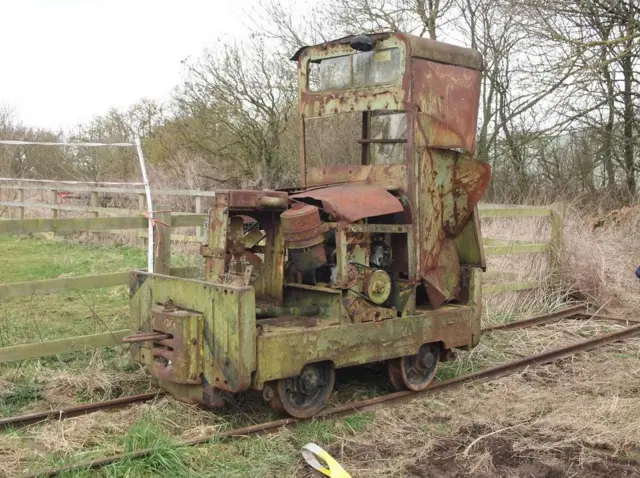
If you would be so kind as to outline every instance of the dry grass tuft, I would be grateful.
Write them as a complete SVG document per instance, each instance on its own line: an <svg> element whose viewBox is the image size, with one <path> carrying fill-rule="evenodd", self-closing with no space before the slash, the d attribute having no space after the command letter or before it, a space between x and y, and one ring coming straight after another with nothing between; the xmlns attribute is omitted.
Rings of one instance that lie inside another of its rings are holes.
<svg viewBox="0 0 640 478"><path fill-rule="evenodd" d="M0 378L0 399L4 396L10 395L14 386L13 382Z"/></svg>
<svg viewBox="0 0 640 478"><path fill-rule="evenodd" d="M636 308L640 303L638 296L638 281L634 273L640 262L640 242L637 238L636 220L621 221L594 229L591 221L583 217L580 211L569 208L565 228L565 248L561 256L564 287L571 293L601 307L611 308L630 307Z"/></svg>
<svg viewBox="0 0 640 478"><path fill-rule="evenodd" d="M51 373L44 386L45 399L49 404L60 406L77 403L79 395L90 398L95 397L101 400L108 400L122 395L136 393L140 386L148 384L148 376L141 370L130 372L116 372L99 369L84 373L65 371L58 371Z"/></svg>
<svg viewBox="0 0 640 478"><path fill-rule="evenodd" d="M518 374L482 384L471 384L452 392L417 399L407 405L378 411L375 420L362 435L342 439L329 450L354 477L413 476L567 476L605 476L589 470L607 465L611 476L621 476L618 461L628 461L640 448L640 401L637 397L637 384L640 378L640 338L578 355L548 366L528 369ZM521 355L525 355L561 346L616 327L582 321L569 321L562 324L492 335L491 341L477 351L488 365Z"/></svg>

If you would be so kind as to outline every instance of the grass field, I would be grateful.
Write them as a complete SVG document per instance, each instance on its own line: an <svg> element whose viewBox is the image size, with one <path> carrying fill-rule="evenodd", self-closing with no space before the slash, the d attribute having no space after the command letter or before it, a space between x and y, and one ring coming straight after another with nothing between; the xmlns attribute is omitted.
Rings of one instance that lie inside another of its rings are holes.
<svg viewBox="0 0 640 478"><path fill-rule="evenodd" d="M552 365L483 384L470 385L454 392L421 398L395 408L357 415L346 419L309 422L267 437L253 437L192 448L173 448L174 441L275 418L257 394L248 393L233 398L223 410L212 414L167 398L118 410L0 433L0 474L9 476L151 446L158 449L149 459L114 464L97 472L79 471L68 476L170 476L174 477L319 476L303 462L299 448L311 441L330 451L353 477L562 476L640 476L640 341L636 340L576 356ZM129 360L126 349L121 347L67 354L0 366L0 417L149 391L148 374ZM127 327L128 310L126 286L0 301L0 342L1 346ZM0 236L1 283L121 271L145 266L145 251L133 247L71 243L58 238ZM461 353L456 361L443 365L437 376L441 379L558 346L618 327L610 324L571 321L535 329L487 335L472 353ZM380 369L360 367L340 372L332 405L386 392L391 389ZM506 320L514 308L489 299L485 323ZM537 311L562 305L557 298L536 302ZM188 265L192 258L175 254L174 265ZM530 295L527 311L535 309Z"/></svg>

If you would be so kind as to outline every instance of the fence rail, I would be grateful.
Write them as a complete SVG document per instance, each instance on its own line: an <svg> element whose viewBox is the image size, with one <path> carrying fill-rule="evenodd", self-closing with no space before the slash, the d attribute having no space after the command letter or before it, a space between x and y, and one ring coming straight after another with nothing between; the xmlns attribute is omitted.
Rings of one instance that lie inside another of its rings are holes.
<svg viewBox="0 0 640 478"><path fill-rule="evenodd" d="M0 201L0 205L19 209L18 219L0 219L0 234L19 234L132 230L138 230L141 237L147 236L148 221L142 214L145 209L143 188L121 188L92 185L84 186L31 182L9 181L0 178L0 189L18 190L18 201ZM487 256L540 253L548 253L551 267L556 269L558 262L556 253L563 240L564 209L561 204L550 207L516 206L481 204L478 209L481 218L549 217L551 231L550 240L544 243L530 243L525 241L483 238L484 251ZM158 232L157 249L158 258L154 265L155 272L190 278L198 272L195 268L170 268L170 242L174 240L192 242L198 242L206 216L201 212L202 198L216 196L214 191L186 190L152 190L153 194L160 196L184 196L194 198L195 212L157 213L156 218L174 228L196 227L196 235L172 235L167 228L161 227ZM129 271L103 274L4 284L0 284L0 299L50 294L78 290L95 289L127 285L129 280ZM0 348L0 363L59 354L88 347L95 348L120 345L120 340L129 330L118 330L108 332ZM534 280L518 280L516 273L502 273L499 278L507 280L500 283L491 283L483 285L483 294L525 291L537 288L540 284ZM105 207L98 207L98 193L117 194L137 194L139 199L137 210ZM67 205L58 203L58 195L60 191L89 193L90 206ZM50 203L34 203L25 201L24 192L30 190L49 192ZM52 218L25 219L25 209L51 209ZM91 213L93 217L73 218L58 218L58 211ZM114 217L99 217L100 213L116 213L129 215Z"/></svg>

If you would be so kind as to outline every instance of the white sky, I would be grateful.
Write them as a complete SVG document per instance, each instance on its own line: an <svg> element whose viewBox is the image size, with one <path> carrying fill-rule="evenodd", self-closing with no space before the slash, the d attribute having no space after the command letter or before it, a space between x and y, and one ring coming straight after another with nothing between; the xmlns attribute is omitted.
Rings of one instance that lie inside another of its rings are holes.
<svg viewBox="0 0 640 478"><path fill-rule="evenodd" d="M168 98L172 88L180 83L182 71L180 61L188 56L197 57L205 47L213 46L223 34L241 38L246 32L243 11L248 11L258 0L33 0L0 0L1 23L0 32L0 104L12 106L23 124L65 130L106 112L110 106L126 107L144 97L162 100Z"/></svg>

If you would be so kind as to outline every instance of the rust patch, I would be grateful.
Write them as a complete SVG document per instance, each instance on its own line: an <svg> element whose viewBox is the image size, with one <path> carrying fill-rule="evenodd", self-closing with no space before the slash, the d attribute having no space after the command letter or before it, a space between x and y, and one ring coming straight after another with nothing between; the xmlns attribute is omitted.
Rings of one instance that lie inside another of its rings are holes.
<svg viewBox="0 0 640 478"><path fill-rule="evenodd" d="M288 205L288 196L286 192L279 191L257 190L232 190L228 191L229 196L229 208L236 210L252 210L275 209L285 209Z"/></svg>
<svg viewBox="0 0 640 478"><path fill-rule="evenodd" d="M337 220L350 223L364 218L403 212L404 208L398 199L380 186L356 184L349 184L329 187L301 193L291 196L294 200L308 198L322 201L324 211L335 215Z"/></svg>
<svg viewBox="0 0 640 478"><path fill-rule="evenodd" d="M473 155L475 148L476 129L479 103L481 72L456 66L443 64L425 60L413 60L413 90L414 100L423 116L423 126L426 138L426 145L433 148L452 149L463 149Z"/></svg>
<svg viewBox="0 0 640 478"><path fill-rule="evenodd" d="M461 273L457 250L453 241L449 239L445 239L442 243L440 249L437 259L437 267L430 269L422 269L422 276L425 282L427 295L430 303L435 309L447 300L457 298L460 291L460 281Z"/></svg>

